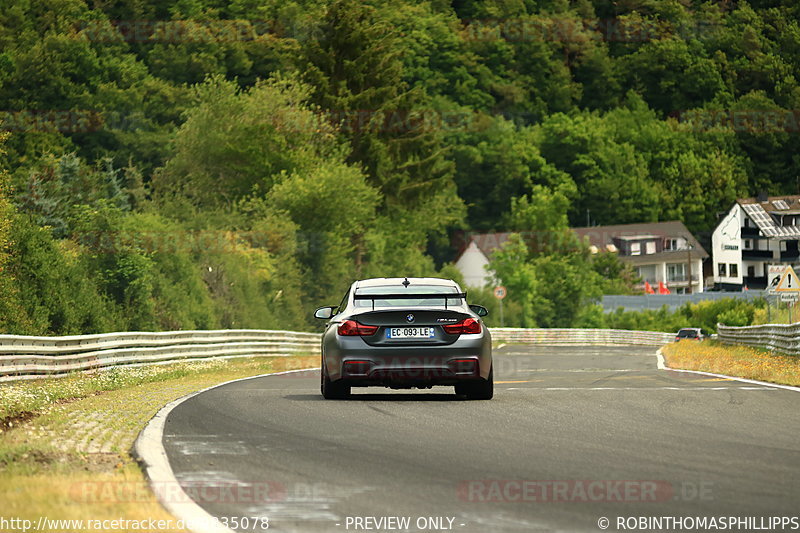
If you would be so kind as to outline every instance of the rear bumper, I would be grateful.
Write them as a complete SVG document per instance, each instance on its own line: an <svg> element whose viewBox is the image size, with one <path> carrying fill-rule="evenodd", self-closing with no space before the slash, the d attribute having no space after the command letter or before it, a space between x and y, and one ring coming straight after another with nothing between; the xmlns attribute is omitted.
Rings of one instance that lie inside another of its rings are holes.
<svg viewBox="0 0 800 533"><path fill-rule="evenodd" d="M452 344L444 346L371 346L359 337L326 336L323 342L323 360L331 380L344 380L352 386L422 387L437 385L450 385L459 383L480 381L488 378L491 367L491 338L485 329L480 335L463 335Z"/></svg>

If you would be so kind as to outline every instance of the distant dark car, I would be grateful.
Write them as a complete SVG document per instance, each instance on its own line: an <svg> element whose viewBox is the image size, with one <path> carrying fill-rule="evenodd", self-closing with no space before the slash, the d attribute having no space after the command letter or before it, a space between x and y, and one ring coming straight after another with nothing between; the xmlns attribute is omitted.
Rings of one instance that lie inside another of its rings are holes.
<svg viewBox="0 0 800 533"><path fill-rule="evenodd" d="M702 340L703 336L701 328L682 328L677 332L675 340L676 342L682 340Z"/></svg>
<svg viewBox="0 0 800 533"><path fill-rule="evenodd" d="M356 281L352 284L339 306L320 307L314 317L329 320L322 337L321 374L321 392L325 399L341 399L349 396L353 387L383 386L395 389L428 388L437 385L453 385L456 393L470 399L487 400L493 398L493 378L491 337L481 318L489 313L484 307L466 304L466 295L455 281L435 278L380 278Z"/></svg>

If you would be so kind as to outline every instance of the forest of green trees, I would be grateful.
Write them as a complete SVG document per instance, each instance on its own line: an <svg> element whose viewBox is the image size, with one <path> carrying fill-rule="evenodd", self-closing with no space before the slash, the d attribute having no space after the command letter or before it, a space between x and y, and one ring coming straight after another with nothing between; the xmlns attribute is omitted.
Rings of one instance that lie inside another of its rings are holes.
<svg viewBox="0 0 800 533"><path fill-rule="evenodd" d="M534 232L537 245L515 238L492 260L493 269L509 289L505 325L543 326L602 325L608 322L591 303L604 293L630 293L634 275L613 256L591 255L567 230L572 225L681 220L701 238L738 196L797 193L800 176L800 41L799 6L795 1L593 0L334 0L17 0L3 4L0 22L0 332L34 334L201 328L312 328L311 309L338 301L347 285L359 277L437 275L455 278L453 235L477 231ZM488 304L488 292L474 291L471 300Z"/></svg>

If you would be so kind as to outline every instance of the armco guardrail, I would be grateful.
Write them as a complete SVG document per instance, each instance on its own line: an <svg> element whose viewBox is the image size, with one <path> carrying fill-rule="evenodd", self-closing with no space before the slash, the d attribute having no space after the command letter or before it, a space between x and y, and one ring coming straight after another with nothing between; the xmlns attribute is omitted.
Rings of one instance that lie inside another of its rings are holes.
<svg viewBox="0 0 800 533"><path fill-rule="evenodd" d="M577 329L573 328L555 329L515 328L491 328L493 342L531 343L535 344L558 345L611 345L615 344L638 345L661 345L673 341L676 334L659 332L606 329Z"/></svg>
<svg viewBox="0 0 800 533"><path fill-rule="evenodd" d="M0 335L0 381L6 381L66 375L70 372L116 366L164 363L174 361L220 357L259 356L274 356L304 353L319 354L320 334L266 330L214 330L210 331L135 332L53 337L40 337L9 335ZM630 344L657 345L671 341L674 334L625 330L492 328L494 342L512 342L552 345Z"/></svg>
<svg viewBox="0 0 800 533"><path fill-rule="evenodd" d="M800 354L800 324L774 324L737 327L718 325L718 340L724 343L746 345L780 351L789 354Z"/></svg>
<svg viewBox="0 0 800 533"><path fill-rule="evenodd" d="M10 335L0 335L0 381L4 381L61 375L75 371L122 365L145 364L216 357L257 356L275 356L307 353L319 354L319 334L268 330L209 330L205 331L133 332L53 337L41 337Z"/></svg>

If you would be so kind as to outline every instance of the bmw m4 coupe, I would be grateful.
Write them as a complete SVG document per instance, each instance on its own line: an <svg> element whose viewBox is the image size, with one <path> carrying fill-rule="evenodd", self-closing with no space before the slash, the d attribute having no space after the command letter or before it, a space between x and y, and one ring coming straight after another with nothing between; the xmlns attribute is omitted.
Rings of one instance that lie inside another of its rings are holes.
<svg viewBox="0 0 800 533"><path fill-rule="evenodd" d="M456 394L479 400L490 400L493 395L492 349L490 335L481 318L489 313L483 306L467 304L466 295L455 281L435 278L378 278L358 281L353 283L338 306L319 307L315 312L315 318L328 320L322 337L321 364L321 392L325 399L341 399L349 397L352 387L384 386L395 389L412 388L430 388L435 385L454 385Z"/></svg>

